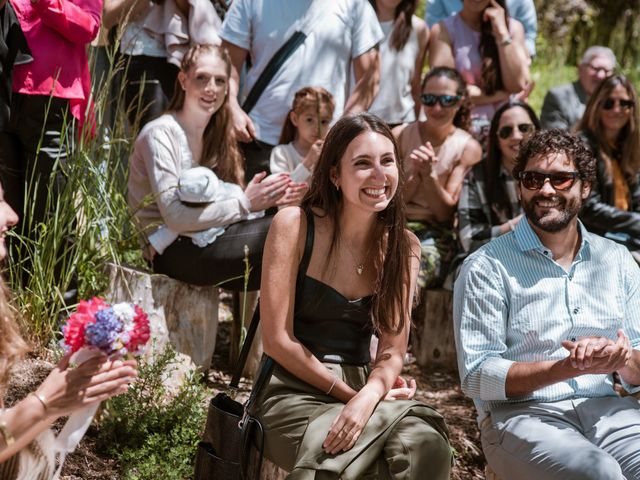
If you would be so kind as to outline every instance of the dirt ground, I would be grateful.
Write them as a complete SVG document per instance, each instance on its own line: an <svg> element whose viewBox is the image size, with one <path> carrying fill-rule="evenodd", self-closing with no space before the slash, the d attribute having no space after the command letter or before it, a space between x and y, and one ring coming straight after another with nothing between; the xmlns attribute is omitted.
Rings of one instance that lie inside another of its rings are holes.
<svg viewBox="0 0 640 480"><path fill-rule="evenodd" d="M444 416L450 431L452 444L457 454L452 478L456 480L470 480L483 479L484 460L480 447L478 431L475 420L475 412L472 402L460 392L457 373L421 368L413 364L406 367L404 374L416 378L418 385L417 398L434 407ZM117 480L121 478L117 462L98 450L95 439L96 433L95 427L91 427L75 452L67 457L61 478L65 480ZM45 377L53 365L45 360L36 358L28 358L17 367L12 376L12 381L7 394L6 404L10 405L34 390ZM226 321L220 323L216 346L216 350L207 382L212 389L212 394L225 388L231 378L227 360L229 348L230 322ZM248 395L250 384L242 381L240 388L241 395ZM54 428L61 428L61 421Z"/></svg>

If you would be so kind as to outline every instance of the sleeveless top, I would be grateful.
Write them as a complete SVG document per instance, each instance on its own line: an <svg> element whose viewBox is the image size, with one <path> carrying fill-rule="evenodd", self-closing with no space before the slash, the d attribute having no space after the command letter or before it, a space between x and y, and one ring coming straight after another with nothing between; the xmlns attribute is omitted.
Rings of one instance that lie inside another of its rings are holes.
<svg viewBox="0 0 640 480"><path fill-rule="evenodd" d="M480 51L480 32L474 30L469 27L458 13L442 20L451 41L455 67L468 84L484 89L482 79L482 57ZM488 127L495 112L505 101L500 101L489 104L477 106L472 109L472 123L474 132L480 132L483 128ZM516 20L509 18L508 29L513 32L513 25Z"/></svg>
<svg viewBox="0 0 640 480"><path fill-rule="evenodd" d="M351 301L330 286L306 274L314 241L314 221L312 213L307 213L307 234L304 253L300 265L297 280L294 314L294 336L322 362L367 365L370 361L369 345L373 331L371 316L372 295Z"/></svg>
<svg viewBox="0 0 640 480"><path fill-rule="evenodd" d="M415 73L415 67L420 48L417 31L420 19L414 16L412 20L412 30L404 47L399 51L390 46L390 39L394 21L380 22L385 38L380 45L380 84L378 93L369 109L370 113L377 115L390 125L415 121L415 104L411 89L411 83Z"/></svg>
<svg viewBox="0 0 640 480"><path fill-rule="evenodd" d="M457 127L439 147L434 148L439 161L433 166L442 184L446 184L447 179L460 160L467 143L472 137L469 133ZM421 184L415 192L412 198L406 198L406 218L411 221L424 221L428 223L437 223L431 205L435 202L440 201L435 191L429 187L423 178ZM398 137L399 156L404 162L413 150L423 144L417 121L406 126L400 133Z"/></svg>

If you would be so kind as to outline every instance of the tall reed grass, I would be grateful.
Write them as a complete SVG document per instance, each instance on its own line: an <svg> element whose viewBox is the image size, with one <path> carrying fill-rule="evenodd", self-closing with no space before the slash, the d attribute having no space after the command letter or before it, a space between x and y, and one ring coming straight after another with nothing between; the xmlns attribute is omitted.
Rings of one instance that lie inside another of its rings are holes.
<svg viewBox="0 0 640 480"><path fill-rule="evenodd" d="M107 279L102 268L106 262L137 264L142 265L135 229L126 199L126 184L129 156L135 131L127 126L126 113L123 107L124 87L113 88L125 66L116 62L113 49L109 54L109 67L94 92L96 127L95 136L80 138L74 133L62 134L60 140L62 147L72 153L66 158L57 160L49 185L47 203L48 216L44 222L34 225L32 219L33 205L32 196L37 180L32 178L26 180L23 227L12 232L8 277L22 313L24 333L37 347L46 347L58 332L60 319L72 305L65 305L62 294L73 286L77 277L78 297L85 298L105 290ZM115 90L115 102L111 117L107 112ZM70 116L66 126L68 132L74 132L73 120ZM19 231L34 231L30 239ZM103 118L113 118L113 122L102 122ZM58 194L52 194L56 181Z"/></svg>

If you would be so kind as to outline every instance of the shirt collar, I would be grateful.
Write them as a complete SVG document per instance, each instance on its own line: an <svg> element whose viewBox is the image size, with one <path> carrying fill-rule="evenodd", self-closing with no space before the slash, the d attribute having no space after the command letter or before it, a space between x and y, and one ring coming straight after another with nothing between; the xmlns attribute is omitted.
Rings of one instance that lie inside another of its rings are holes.
<svg viewBox="0 0 640 480"><path fill-rule="evenodd" d="M550 250L542 244L539 238L527 220L526 216L523 217L516 226L514 233L518 246L521 251L537 250L543 252L546 256ZM588 259L590 254L589 232L588 232L580 220L578 220L578 227L580 232L581 244L575 260L584 259Z"/></svg>

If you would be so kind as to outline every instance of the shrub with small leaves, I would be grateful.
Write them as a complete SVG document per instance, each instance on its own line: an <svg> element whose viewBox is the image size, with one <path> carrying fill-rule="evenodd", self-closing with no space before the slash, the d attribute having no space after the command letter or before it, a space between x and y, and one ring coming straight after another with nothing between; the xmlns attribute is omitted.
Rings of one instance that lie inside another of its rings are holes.
<svg viewBox="0 0 640 480"><path fill-rule="evenodd" d="M102 416L98 432L99 446L119 461L122 471L122 478L129 480L180 480L193 477L196 448L206 420L206 408L205 399L211 394L200 380L201 374L189 373L178 391L173 395L168 392L164 383L176 359L176 352L169 347L149 363L139 363L139 377L127 393L111 400Z"/></svg>

